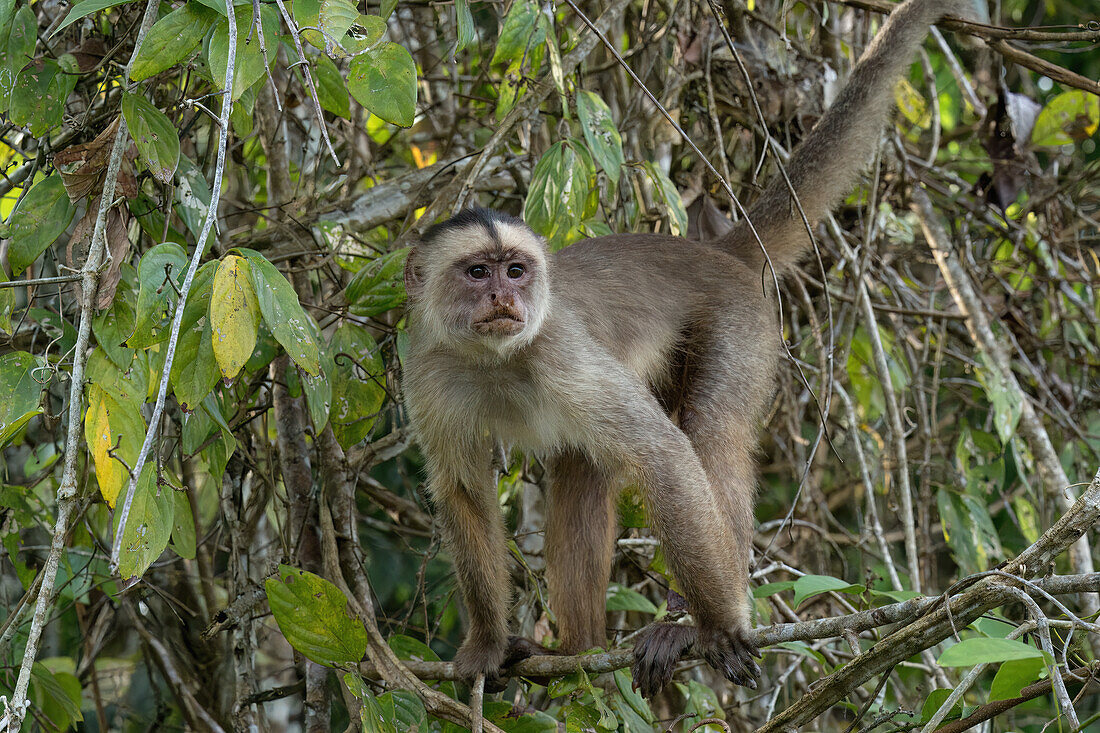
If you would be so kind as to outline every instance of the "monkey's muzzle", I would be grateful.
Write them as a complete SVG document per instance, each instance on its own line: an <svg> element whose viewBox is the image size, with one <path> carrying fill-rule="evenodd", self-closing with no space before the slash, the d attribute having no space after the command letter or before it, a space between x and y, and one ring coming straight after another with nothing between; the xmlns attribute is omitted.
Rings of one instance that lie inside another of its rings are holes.
<svg viewBox="0 0 1100 733"><path fill-rule="evenodd" d="M516 309L506 308L498 308L485 317L477 320L473 324L474 330L480 334L486 335L509 336L515 335L522 331L525 325L525 319Z"/></svg>

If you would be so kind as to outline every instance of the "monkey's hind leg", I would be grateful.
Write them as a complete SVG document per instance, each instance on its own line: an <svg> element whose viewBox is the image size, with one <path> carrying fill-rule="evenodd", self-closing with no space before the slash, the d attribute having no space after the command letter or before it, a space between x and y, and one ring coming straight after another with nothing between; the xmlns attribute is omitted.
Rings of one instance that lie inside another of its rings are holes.
<svg viewBox="0 0 1100 733"><path fill-rule="evenodd" d="M731 338L737 323L715 325L714 338L696 345L696 353L688 373L684 399L680 407L680 426L688 437L707 474L708 482L726 523L727 531L712 540L721 544L729 566L732 585L720 591L732 597L735 616L725 628L709 628L701 624L695 648L712 666L736 683L755 688L754 678L762 671L752 658L761 656L746 634L751 627L748 574L753 534L753 506L755 494L755 451L760 416L771 393L776 358L767 338Z"/></svg>
<svg viewBox="0 0 1100 733"><path fill-rule="evenodd" d="M557 618L562 651L570 655L606 645L606 623L605 598L613 552L616 522L615 509L615 482L584 454L571 450L555 455L551 462L551 484L546 532L547 575L550 605Z"/></svg>

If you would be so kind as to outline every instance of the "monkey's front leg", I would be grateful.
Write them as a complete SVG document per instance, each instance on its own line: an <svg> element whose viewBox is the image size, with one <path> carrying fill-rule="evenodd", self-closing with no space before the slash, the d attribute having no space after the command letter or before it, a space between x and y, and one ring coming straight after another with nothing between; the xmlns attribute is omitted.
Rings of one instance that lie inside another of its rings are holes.
<svg viewBox="0 0 1100 733"><path fill-rule="evenodd" d="M458 482L432 478L432 492L443 528L446 545L452 554L457 577L469 618L469 628L464 641L454 659L457 671L467 680L472 680L479 674L485 674L490 681L497 677L507 654L509 645L507 613L511 595L507 548L504 525L490 473L486 471L485 479L470 487Z"/></svg>

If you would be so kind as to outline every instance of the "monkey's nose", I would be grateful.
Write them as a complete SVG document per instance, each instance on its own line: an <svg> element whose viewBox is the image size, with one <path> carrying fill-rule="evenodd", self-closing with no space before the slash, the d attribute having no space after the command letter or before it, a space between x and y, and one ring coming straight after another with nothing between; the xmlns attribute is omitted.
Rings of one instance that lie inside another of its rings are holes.
<svg viewBox="0 0 1100 733"><path fill-rule="evenodd" d="M492 291L489 296L491 301L495 301L497 298L497 297L496 293L492 293Z"/></svg>

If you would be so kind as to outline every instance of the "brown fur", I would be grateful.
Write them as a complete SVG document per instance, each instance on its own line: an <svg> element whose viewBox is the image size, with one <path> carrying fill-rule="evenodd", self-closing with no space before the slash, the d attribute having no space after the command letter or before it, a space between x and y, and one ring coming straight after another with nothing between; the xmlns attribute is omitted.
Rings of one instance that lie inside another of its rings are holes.
<svg viewBox="0 0 1100 733"><path fill-rule="evenodd" d="M762 253L744 223L711 244L660 235L616 235L579 242L553 255L522 222L495 212L472 209L428 232L407 261L410 347L405 375L406 402L427 460L431 491L444 525L470 619L470 631L455 660L463 676L496 675L510 650L507 621L510 592L507 548L488 457L496 440L547 455L553 472L546 543L550 600L557 616L564 651L572 653L605 644L604 594L612 557L615 495L624 480L638 480L670 567L688 602L696 627L656 625L644 633L635 648L634 680L648 696L668 683L675 662L690 646L733 682L754 686L756 649L748 642L747 576L752 533L755 432L774 385L779 327L761 283ZM910 0L896 10L863 57L842 94L790 160L788 172L809 220L818 219L854 182L891 109L891 91L933 21L956 6L952 0ZM808 247L808 239L784 181L773 182L749 213L779 274L792 267ZM523 264L523 277L507 275L513 263Z"/></svg>

